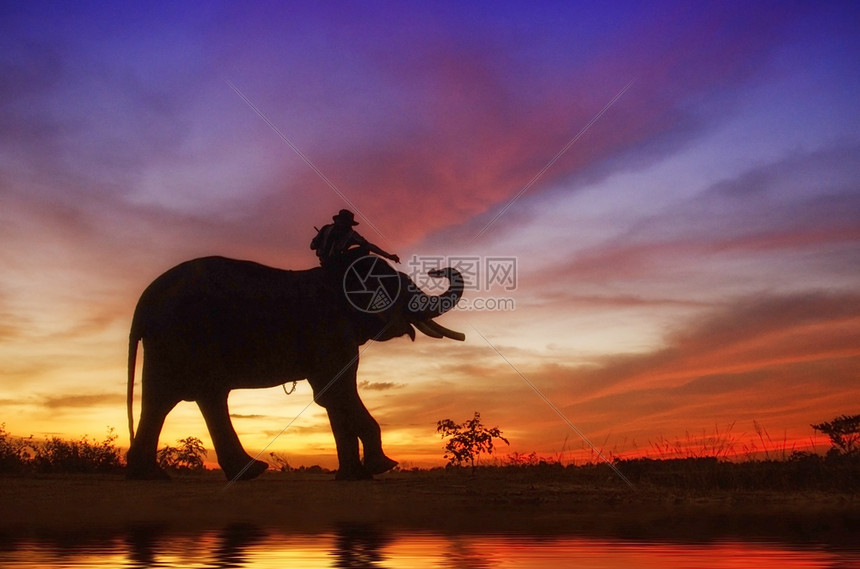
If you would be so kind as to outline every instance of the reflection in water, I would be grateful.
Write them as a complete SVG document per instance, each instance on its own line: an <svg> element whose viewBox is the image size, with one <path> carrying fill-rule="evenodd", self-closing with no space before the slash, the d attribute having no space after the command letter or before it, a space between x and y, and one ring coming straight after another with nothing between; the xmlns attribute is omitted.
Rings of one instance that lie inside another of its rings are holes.
<svg viewBox="0 0 860 569"><path fill-rule="evenodd" d="M132 528L124 537L124 540L128 549L129 567L138 568L147 568L153 566L155 562L158 542L165 538L165 531L155 527L144 526Z"/></svg>
<svg viewBox="0 0 860 569"><path fill-rule="evenodd" d="M341 568L368 569L380 569L384 566L380 564L384 558L382 551L383 546L390 541L386 535L379 530L371 526L358 524L341 525L335 536L335 544L333 555L336 559L334 567Z"/></svg>
<svg viewBox="0 0 860 569"><path fill-rule="evenodd" d="M450 540L447 555L448 560L452 568L461 569L485 569L498 566L498 560L496 559L496 551L491 547L486 547L487 544L475 543L471 540L457 537Z"/></svg>
<svg viewBox="0 0 860 569"><path fill-rule="evenodd" d="M246 551L253 546L264 542L268 534L256 526L248 524L231 524L222 530L217 537L217 544L214 551L215 564L212 566L221 569L227 569L240 568L248 566Z"/></svg>
<svg viewBox="0 0 860 569"><path fill-rule="evenodd" d="M63 565L83 568L108 566L137 568L152 567L270 568L279 567L389 569L404 567L446 567L454 569L484 569L490 567L511 567L541 569L569 566L597 569L615 567L695 567L706 569L749 567L854 567L860 562L860 549L838 549L770 543L719 542L715 543L671 543L607 540L579 537L544 537L504 535L452 535L394 532L367 525L342 525L329 534L289 534L238 523L213 532L176 534L159 527L140 527L118 534L97 535L69 534L15 538L0 535L0 567L28 568Z"/></svg>

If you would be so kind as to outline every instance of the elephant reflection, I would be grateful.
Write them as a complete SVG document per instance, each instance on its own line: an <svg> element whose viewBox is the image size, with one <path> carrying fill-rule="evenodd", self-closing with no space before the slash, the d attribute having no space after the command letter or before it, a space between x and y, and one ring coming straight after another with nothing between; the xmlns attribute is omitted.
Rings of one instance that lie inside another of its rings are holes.
<svg viewBox="0 0 860 569"><path fill-rule="evenodd" d="M335 535L334 567L346 569L382 569L381 563L385 560L383 549L393 538L382 530L371 525L365 524L341 524Z"/></svg>
<svg viewBox="0 0 860 569"><path fill-rule="evenodd" d="M229 479L251 479L262 473L268 465L249 456L241 445L230 420L227 399L232 389L273 387L292 380L308 379L314 393L314 401L326 409L336 444L339 467L336 479L365 479L393 468L397 463L383 453L379 426L361 401L356 386L359 346L370 340L382 341L405 335L415 338L415 328L431 337L464 340L464 336L435 323L433 319L456 305L463 293L463 277L452 267L429 272L435 278L447 277L448 289L437 297L423 293L406 274L398 272L377 256L354 256L335 268L289 271L221 257L200 258L178 265L157 278L142 294L135 311L130 332L127 399L131 444L128 456L127 477L141 479L166 478L156 463L156 446L166 415L182 400L197 402L214 444L220 466ZM143 343L142 399L138 433L134 435L133 402L135 361L139 342ZM363 463L359 454L359 439L365 452Z"/></svg>
<svg viewBox="0 0 860 569"><path fill-rule="evenodd" d="M128 555L127 566L133 568L147 568L167 566L161 556L174 554L178 551L188 555L187 541L203 544L197 555L209 553L208 547L214 547L211 551L212 561L204 566L216 569L235 569L243 567L250 567L249 550L264 543L269 536L269 531L251 524L234 523L224 527L217 531L207 531L201 535L176 533L167 526L140 526L130 528L124 537Z"/></svg>

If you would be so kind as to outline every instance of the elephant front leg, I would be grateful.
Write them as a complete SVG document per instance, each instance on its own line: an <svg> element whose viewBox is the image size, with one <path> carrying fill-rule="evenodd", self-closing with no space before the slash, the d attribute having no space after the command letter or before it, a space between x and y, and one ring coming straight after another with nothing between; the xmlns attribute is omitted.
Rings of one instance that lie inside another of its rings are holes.
<svg viewBox="0 0 860 569"><path fill-rule="evenodd" d="M236 434L229 416L227 401L227 393L210 396L206 398L198 399L197 403L203 415L214 444L219 464L229 480L249 480L258 476L268 468L268 464L253 458L245 452Z"/></svg>
<svg viewBox="0 0 860 569"><path fill-rule="evenodd" d="M360 399L356 395L355 414L354 422L357 427L357 432L364 450L364 467L371 474L380 474L388 471L397 466L398 462L386 456L382 450L381 431L378 423L369 412Z"/></svg>
<svg viewBox="0 0 860 569"><path fill-rule="evenodd" d="M336 443L339 466L336 480L353 480L370 479L373 475L387 471L394 467L397 463L385 456L382 450L380 429L359 398L356 383L357 351L351 361L344 368L328 367L308 375L308 380L314 391L314 401L326 409ZM364 448L365 460L362 464L359 452L359 438Z"/></svg>
<svg viewBox="0 0 860 569"><path fill-rule="evenodd" d="M359 452L359 440L350 414L343 407L326 407L336 445L339 467L336 476L336 480L363 480L372 478L372 473L367 471L360 461Z"/></svg>

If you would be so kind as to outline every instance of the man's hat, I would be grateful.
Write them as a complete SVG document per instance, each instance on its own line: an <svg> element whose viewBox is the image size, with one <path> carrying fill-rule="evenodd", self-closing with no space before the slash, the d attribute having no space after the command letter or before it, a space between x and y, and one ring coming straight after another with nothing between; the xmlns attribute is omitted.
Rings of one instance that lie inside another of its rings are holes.
<svg viewBox="0 0 860 569"><path fill-rule="evenodd" d="M332 217L333 221L337 223L347 224L353 226L360 224L354 220L354 214L350 211L345 209L341 209L338 214Z"/></svg>

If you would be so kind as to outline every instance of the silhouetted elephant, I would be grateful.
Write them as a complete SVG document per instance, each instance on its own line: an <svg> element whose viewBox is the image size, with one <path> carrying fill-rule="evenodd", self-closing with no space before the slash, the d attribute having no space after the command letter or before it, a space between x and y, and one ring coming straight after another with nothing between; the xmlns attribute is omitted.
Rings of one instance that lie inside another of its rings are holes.
<svg viewBox="0 0 860 569"><path fill-rule="evenodd" d="M127 459L128 478L167 478L156 464L157 442L166 416L180 400L195 401L203 414L222 468L227 478L251 479L262 473L268 465L249 456L242 447L230 420L227 401L231 389L273 387L292 380L308 379L316 402L327 410L336 445L339 464L337 479L364 479L389 470L397 464L383 453L379 426L360 400L356 383L359 347L370 339L382 341L408 334L414 340L414 326L427 335L464 340L463 335L438 325L431 319L454 307L463 293L463 278L457 270L449 268L429 272L431 276L449 278L448 290L438 296L425 295L410 279L376 256L354 257L334 268L289 271L221 257L208 257L185 262L160 275L143 293L134 312L129 341L128 380L128 413L131 444ZM137 436L134 432L133 407L134 372L138 341L143 342L142 401ZM359 458L359 438L364 450L364 463Z"/></svg>

